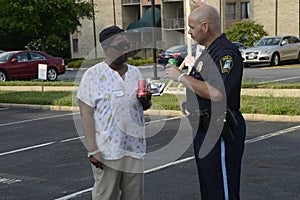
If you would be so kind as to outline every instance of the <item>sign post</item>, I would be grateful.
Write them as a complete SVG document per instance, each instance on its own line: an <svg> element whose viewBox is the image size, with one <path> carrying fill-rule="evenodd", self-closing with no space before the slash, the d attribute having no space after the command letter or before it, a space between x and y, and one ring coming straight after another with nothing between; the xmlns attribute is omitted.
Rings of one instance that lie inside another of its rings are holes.
<svg viewBox="0 0 300 200"><path fill-rule="evenodd" d="M45 64L38 64L38 79L42 80L42 92L44 92L44 80L47 80L47 65Z"/></svg>

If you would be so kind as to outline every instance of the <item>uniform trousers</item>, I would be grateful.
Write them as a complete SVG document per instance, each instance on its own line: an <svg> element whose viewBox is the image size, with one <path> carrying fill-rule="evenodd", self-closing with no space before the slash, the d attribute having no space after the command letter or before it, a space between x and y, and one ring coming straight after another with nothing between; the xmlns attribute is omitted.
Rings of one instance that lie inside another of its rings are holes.
<svg viewBox="0 0 300 200"><path fill-rule="evenodd" d="M144 184L143 164L142 160L129 157L125 157L118 160L105 160L103 170L92 165L92 169L95 181L94 186L92 192L92 199L95 200L142 200L143 198Z"/></svg>
<svg viewBox="0 0 300 200"><path fill-rule="evenodd" d="M244 149L244 145L246 132L245 122L243 117L240 115L235 117L239 123L237 127L232 130L234 137L234 141L229 143L225 142L221 137L213 148L205 157L200 159L198 155L202 144L206 134L206 132L200 127L197 132L194 139L194 148L195 158L197 166L202 200L240 200L240 186L241 164L242 157ZM222 158L221 146L222 144L225 155ZM222 172L222 163L222 159L225 166Z"/></svg>

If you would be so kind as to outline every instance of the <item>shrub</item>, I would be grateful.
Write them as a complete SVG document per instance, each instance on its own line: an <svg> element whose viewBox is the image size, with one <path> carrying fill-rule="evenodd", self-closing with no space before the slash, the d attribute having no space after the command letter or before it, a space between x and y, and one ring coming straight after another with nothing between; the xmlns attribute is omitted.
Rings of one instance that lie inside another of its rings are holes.
<svg viewBox="0 0 300 200"><path fill-rule="evenodd" d="M225 31L226 34L229 40L239 42L247 46L253 46L253 43L257 41L263 37L264 36L269 35L264 31L263 26L263 25L258 24L255 22L239 22L237 23L236 23L229 29Z"/></svg>

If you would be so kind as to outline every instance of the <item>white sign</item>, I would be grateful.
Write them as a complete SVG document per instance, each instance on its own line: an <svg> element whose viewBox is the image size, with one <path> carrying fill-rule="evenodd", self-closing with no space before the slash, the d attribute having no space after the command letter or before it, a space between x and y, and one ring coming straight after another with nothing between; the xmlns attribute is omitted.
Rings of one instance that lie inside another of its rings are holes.
<svg viewBox="0 0 300 200"><path fill-rule="evenodd" d="M38 79L45 80L47 80L47 65L45 64L38 64Z"/></svg>

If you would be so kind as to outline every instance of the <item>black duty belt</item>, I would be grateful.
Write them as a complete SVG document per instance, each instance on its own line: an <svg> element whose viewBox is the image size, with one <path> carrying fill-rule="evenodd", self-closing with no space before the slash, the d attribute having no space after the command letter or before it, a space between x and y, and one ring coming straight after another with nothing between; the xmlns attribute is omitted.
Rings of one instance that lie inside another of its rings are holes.
<svg viewBox="0 0 300 200"><path fill-rule="evenodd" d="M202 110L196 110L192 112L191 112L189 116L192 117L196 117L201 119L204 118L210 118L211 114L210 110L208 109L204 109Z"/></svg>
<svg viewBox="0 0 300 200"><path fill-rule="evenodd" d="M190 113L189 116L191 118L196 119L194 118L202 119L206 119L211 117L211 113L210 109L203 109L199 110L196 110ZM231 109L227 109L227 112L231 112L233 115L235 117L241 114L241 111L238 109L233 110Z"/></svg>

